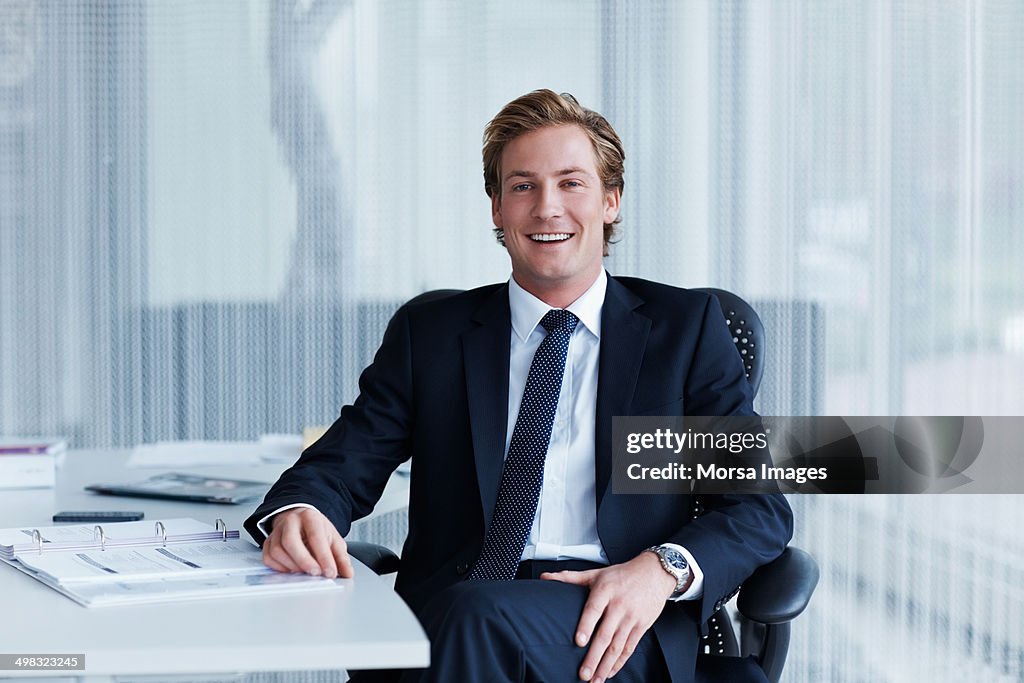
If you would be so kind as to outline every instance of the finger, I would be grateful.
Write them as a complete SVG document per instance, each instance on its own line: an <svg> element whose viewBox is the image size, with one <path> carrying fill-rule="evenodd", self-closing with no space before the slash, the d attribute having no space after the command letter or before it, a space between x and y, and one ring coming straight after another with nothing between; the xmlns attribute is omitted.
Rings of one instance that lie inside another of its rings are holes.
<svg viewBox="0 0 1024 683"><path fill-rule="evenodd" d="M306 540L303 536L302 529L304 525L291 523L290 519L282 529L282 535L280 541L280 546L299 571L315 576L319 576L321 572L320 566L306 546ZM274 557L279 559L281 555L275 554Z"/></svg>
<svg viewBox="0 0 1024 683"><path fill-rule="evenodd" d="M624 627L620 620L612 617L606 612L605 617L593 639L590 649L584 660L583 666L588 668L593 672L592 676L593 680L604 680L609 676L614 665L618 660L623 650L630 629Z"/></svg>
<svg viewBox="0 0 1024 683"><path fill-rule="evenodd" d="M611 633L602 627L597 630L594 634L587 652L581 664L579 674L581 679L588 681L594 680L598 677L597 670L603 659L606 651L611 643Z"/></svg>
<svg viewBox="0 0 1024 683"><path fill-rule="evenodd" d="M265 553L264 552L263 561L265 565L275 571L280 572L287 573L291 571L290 569L272 558L269 554Z"/></svg>
<svg viewBox="0 0 1024 683"><path fill-rule="evenodd" d="M566 570L558 572L543 572L538 577L543 580L551 580L578 585L589 585L593 580L593 570L575 571Z"/></svg>
<svg viewBox="0 0 1024 683"><path fill-rule="evenodd" d="M339 576L343 578L350 578L354 576L354 570L347 549L347 543L339 535L335 535L331 547L333 553Z"/></svg>
<svg viewBox="0 0 1024 683"><path fill-rule="evenodd" d="M603 616L608 605L608 601L604 594L598 591L592 591L589 596L583 608L577 627L575 639L578 646L583 647L587 645L590 640L596 626Z"/></svg>
<svg viewBox="0 0 1024 683"><path fill-rule="evenodd" d="M310 526L306 534L305 545L316 562L322 575L332 579L337 576L337 572L330 534L323 525L315 524Z"/></svg>
<svg viewBox="0 0 1024 683"><path fill-rule="evenodd" d="M302 573L302 570L288 554L286 550L278 543L271 547L268 554L271 559L284 567L286 571L294 573Z"/></svg>
<svg viewBox="0 0 1024 683"><path fill-rule="evenodd" d="M292 572L301 572L297 565L293 562L286 552L280 545L280 541L279 536L273 535L264 543L263 552L263 558L265 565L271 562L283 568L279 571Z"/></svg>
<svg viewBox="0 0 1024 683"><path fill-rule="evenodd" d="M638 626L634 626L627 639L624 647L618 659L612 668L609 677L614 677L625 665L628 660L635 651L637 646L645 631Z"/></svg>

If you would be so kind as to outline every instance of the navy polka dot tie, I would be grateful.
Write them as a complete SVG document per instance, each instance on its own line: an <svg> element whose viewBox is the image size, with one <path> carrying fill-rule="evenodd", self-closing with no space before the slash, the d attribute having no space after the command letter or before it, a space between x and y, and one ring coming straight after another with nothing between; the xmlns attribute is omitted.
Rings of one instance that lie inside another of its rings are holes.
<svg viewBox="0 0 1024 683"><path fill-rule="evenodd" d="M569 340L579 320L569 311L556 309L548 312L540 322L547 332L533 358L504 466L494 512L481 553L469 576L470 580L509 580L514 578L536 511L543 479L545 461L564 373Z"/></svg>

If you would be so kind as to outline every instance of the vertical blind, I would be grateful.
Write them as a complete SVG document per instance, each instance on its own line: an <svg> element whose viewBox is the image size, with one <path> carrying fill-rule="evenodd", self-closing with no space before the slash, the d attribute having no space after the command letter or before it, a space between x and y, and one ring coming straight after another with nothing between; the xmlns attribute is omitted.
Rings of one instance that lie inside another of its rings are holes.
<svg viewBox="0 0 1024 683"><path fill-rule="evenodd" d="M389 316L400 302L428 288L476 286L508 277L508 257L493 239L479 156L482 126L507 100L540 86L568 92L607 115L624 139L627 155L622 237L607 261L609 271L687 286L724 286L753 301L766 321L772 351L757 408L765 414L1024 414L1024 83L1024 5L1013 0L854 2L781 1L452 3L442 0L254 1L6 0L0 11L0 433L65 434L78 447L124 446L157 439L242 438L329 422L355 394L358 371L369 361ZM985 680L1019 680L1024 673L1023 550L1010 522L1024 511L1018 497L796 498L798 538L822 563L823 580L809 614L799 622L787 680L904 680L924 660L938 681L984 666Z"/></svg>

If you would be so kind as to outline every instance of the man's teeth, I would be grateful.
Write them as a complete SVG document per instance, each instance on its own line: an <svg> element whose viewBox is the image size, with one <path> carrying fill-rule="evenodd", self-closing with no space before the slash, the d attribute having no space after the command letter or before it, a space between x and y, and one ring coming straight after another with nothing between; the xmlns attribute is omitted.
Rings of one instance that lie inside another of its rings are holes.
<svg viewBox="0 0 1024 683"><path fill-rule="evenodd" d="M536 234L530 235L530 239L541 242L562 241L570 238L572 235L568 233L552 233L550 234Z"/></svg>

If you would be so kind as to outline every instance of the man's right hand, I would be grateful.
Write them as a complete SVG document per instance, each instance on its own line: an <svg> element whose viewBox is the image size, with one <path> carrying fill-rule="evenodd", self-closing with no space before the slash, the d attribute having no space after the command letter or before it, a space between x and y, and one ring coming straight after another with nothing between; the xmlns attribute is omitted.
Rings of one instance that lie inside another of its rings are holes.
<svg viewBox="0 0 1024 683"><path fill-rule="evenodd" d="M262 558L265 565L279 572L302 573L330 578L352 578L353 568L347 552L347 544L330 521L320 512L311 508L300 507L289 509L274 516L271 520L273 529L263 545Z"/></svg>

